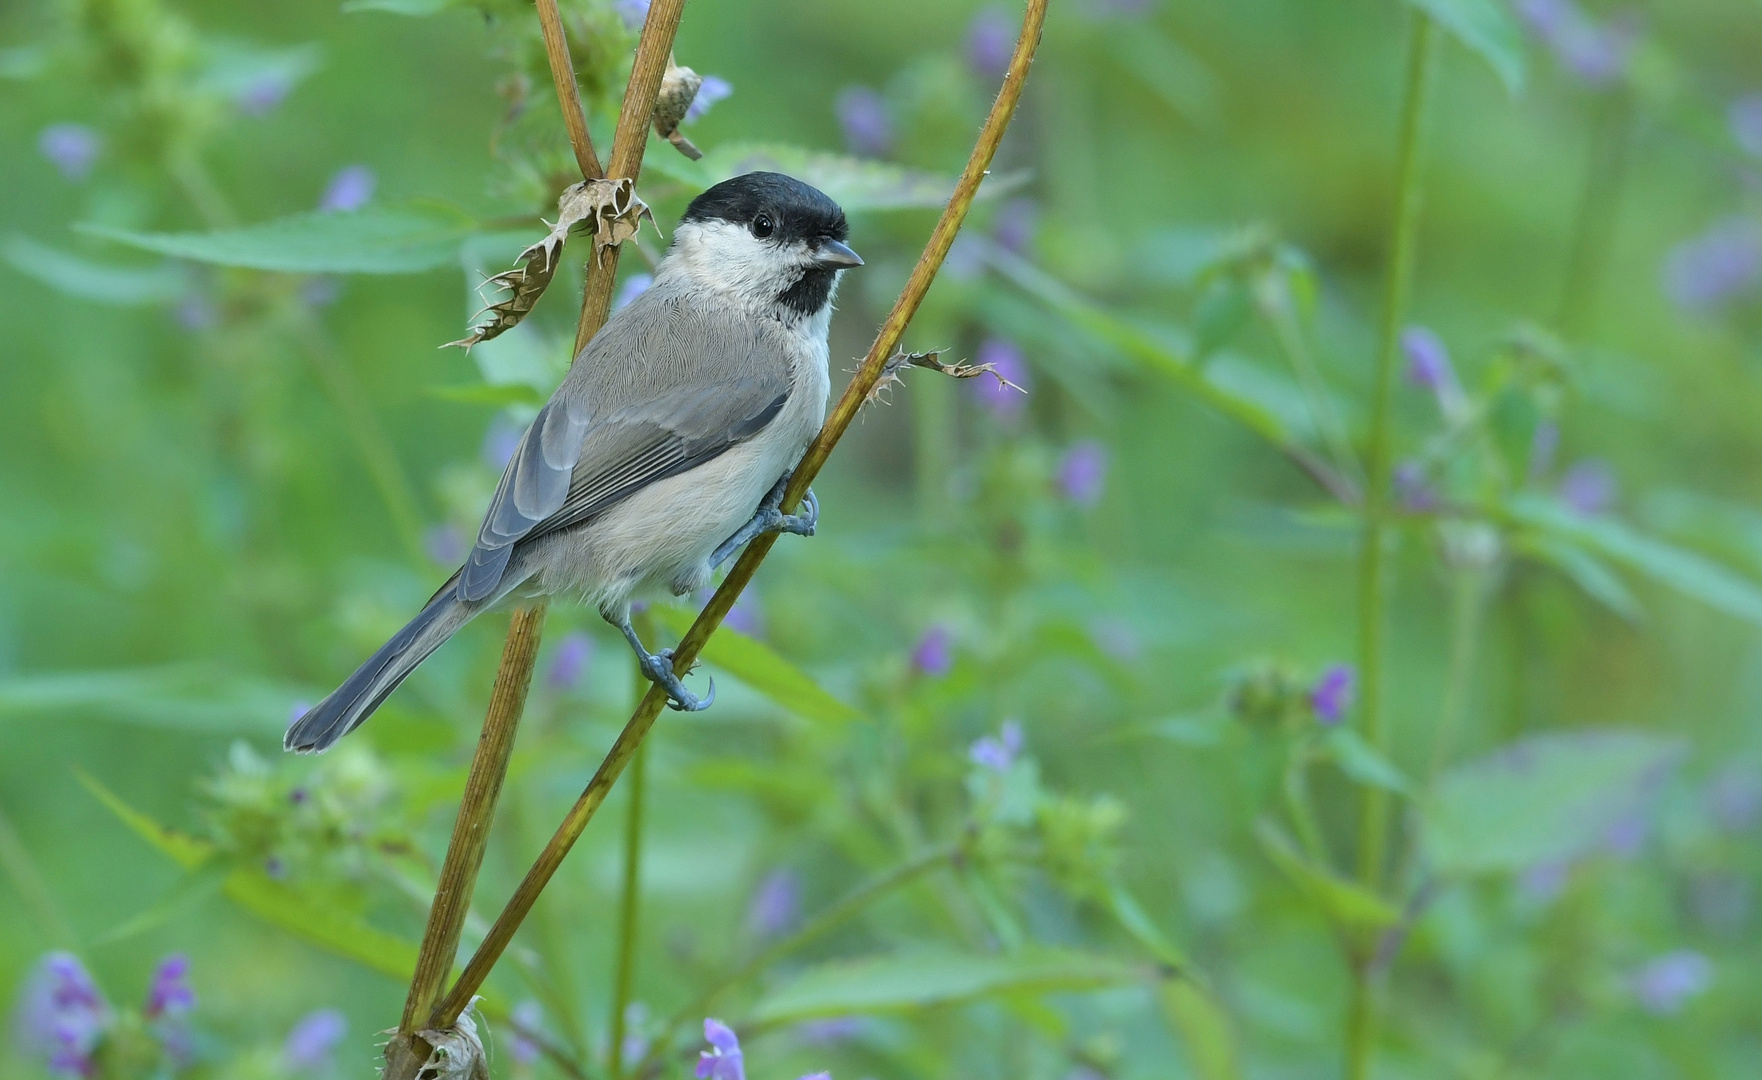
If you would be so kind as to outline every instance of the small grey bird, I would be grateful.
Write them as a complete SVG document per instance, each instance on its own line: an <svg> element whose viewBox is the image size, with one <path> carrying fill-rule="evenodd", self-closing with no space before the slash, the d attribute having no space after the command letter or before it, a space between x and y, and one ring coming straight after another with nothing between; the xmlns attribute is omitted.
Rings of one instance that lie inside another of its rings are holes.
<svg viewBox="0 0 1762 1080"><path fill-rule="evenodd" d="M707 585L715 568L750 539L770 531L812 536L819 506L810 491L800 514L784 515L779 508L788 476L823 422L829 390L827 331L839 275L863 262L845 242L849 231L841 207L815 188L777 173L754 172L725 181L697 196L684 214L650 287L612 317L577 357L566 378L526 431L499 483L469 558L426 606L335 691L290 726L283 745L296 752L321 752L362 723L417 666L472 618L511 595L577 594L623 632L648 678L663 687L674 710L698 711L714 701L714 684L701 700L686 689L672 670L670 649L651 654L629 624L631 598L665 589L679 596Z"/></svg>

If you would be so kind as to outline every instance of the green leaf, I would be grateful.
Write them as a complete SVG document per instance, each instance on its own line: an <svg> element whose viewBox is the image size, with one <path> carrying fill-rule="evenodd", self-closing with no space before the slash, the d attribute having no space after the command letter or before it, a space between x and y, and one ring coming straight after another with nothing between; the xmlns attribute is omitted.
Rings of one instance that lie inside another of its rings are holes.
<svg viewBox="0 0 1762 1080"><path fill-rule="evenodd" d="M161 667L22 675L0 678L0 717L49 712L94 711L113 719L156 727L208 733L269 735L280 730L286 723L289 706L301 696L296 690L228 676L202 666Z"/></svg>
<svg viewBox="0 0 1762 1080"><path fill-rule="evenodd" d="M1523 37L1519 27L1505 7L1496 0L1408 0L1411 4L1434 19L1470 51L1486 62L1511 93L1521 91L1525 74Z"/></svg>
<svg viewBox="0 0 1762 1080"><path fill-rule="evenodd" d="M1682 754L1681 741L1641 732L1598 730L1539 735L1514 743L1484 758L1453 768L1442 776L1426 805L1423 839L1432 864L1442 874L1511 871L1578 856L1600 844L1608 829L1642 800Z"/></svg>
<svg viewBox="0 0 1762 1080"><path fill-rule="evenodd" d="M813 678L763 643L723 625L708 641L701 656L704 661L722 669L785 708L807 719L840 723L859 718L860 713L822 688ZM694 622L695 613L682 608L662 606L650 609L656 619L677 635L683 636Z"/></svg>
<svg viewBox="0 0 1762 1080"><path fill-rule="evenodd" d="M954 190L955 179L886 163L781 144L730 143L708 150L700 161L692 162L673 152L658 153L645 160L645 167L699 190L731 177L758 170L782 172L798 178L822 190L848 212L943 207ZM979 189L978 198L993 198L1019 188L1028 178L1023 172L988 177Z"/></svg>
<svg viewBox="0 0 1762 1080"><path fill-rule="evenodd" d="M252 869L231 870L220 887L224 895L249 912L320 947L398 980L408 980L415 969L417 946L375 928L348 913ZM79 781L129 828L183 868L195 871L220 855L217 848L209 842L159 824L133 808L85 772L76 770Z"/></svg>
<svg viewBox="0 0 1762 1080"><path fill-rule="evenodd" d="M1354 882L1341 877L1328 868L1315 866L1300 854L1290 840L1268 820L1262 819L1256 826L1257 836L1266 852L1279 867L1335 925L1345 928L1380 929L1395 925L1400 919L1399 911L1377 894Z"/></svg>
<svg viewBox="0 0 1762 1080"><path fill-rule="evenodd" d="M201 89L231 100L238 100L266 83L290 90L322 66L322 49L314 44L276 48L268 48L242 41L209 39L206 65L197 82Z"/></svg>
<svg viewBox="0 0 1762 1080"><path fill-rule="evenodd" d="M21 273L51 288L70 296L120 306L136 306L165 303L183 297L190 289L190 274L184 267L167 262L146 266L123 266L94 261L40 243L22 235L13 234L0 247L0 257Z"/></svg>
<svg viewBox="0 0 1762 1080"><path fill-rule="evenodd" d="M183 874L161 898L146 910L132 917L93 940L92 945L106 944L126 939L161 925L199 901L221 890L233 868L226 859L210 858Z"/></svg>
<svg viewBox="0 0 1762 1080"><path fill-rule="evenodd" d="M1146 977L1143 969L1107 957L1074 951L1035 950L1005 955L976 955L947 952L916 952L837 961L812 967L763 997L751 1019L770 1025L812 1018L907 1011L1003 994L1030 994L1103 988L1140 982Z"/></svg>
<svg viewBox="0 0 1762 1080"><path fill-rule="evenodd" d="M460 0L346 0L341 6L342 13L353 13L371 11L376 11L409 16L426 16L435 14L457 5Z"/></svg>
<svg viewBox="0 0 1762 1080"><path fill-rule="evenodd" d="M1529 536L1521 541L1522 550L1561 571L1589 596L1630 622L1638 622L1644 617L1644 611L1639 601L1608 565L1592 553L1559 537L1547 536Z"/></svg>
<svg viewBox="0 0 1762 1080"><path fill-rule="evenodd" d="M1321 749L1346 775L1359 783L1403 794L1409 793L1413 787L1401 770L1349 728L1338 728L1326 734L1320 742Z"/></svg>
<svg viewBox="0 0 1762 1080"><path fill-rule="evenodd" d="M524 383L492 384L486 383L472 383L456 385L438 385L427 388L428 394L439 399L461 403L497 406L518 405L542 406L548 397L535 387Z"/></svg>
<svg viewBox="0 0 1762 1080"><path fill-rule="evenodd" d="M203 233L143 233L95 224L77 225L81 231L140 249L217 265L295 273L410 273L456 263L462 241L472 231L472 220L455 211L425 204L388 207L369 207L353 212L308 212L244 227Z"/></svg>
<svg viewBox="0 0 1762 1080"><path fill-rule="evenodd" d="M1643 534L1612 518L1578 515L1554 500L1530 494L1513 499L1509 509L1516 520L1568 545L1583 547L1650 577L1660 583L1752 624L1762 625L1762 586L1714 561Z"/></svg>
<svg viewBox="0 0 1762 1080"><path fill-rule="evenodd" d="M1186 973L1190 966L1186 957L1165 935L1126 886L1115 879L1109 882L1107 895L1110 909L1119 925L1154 957L1159 963Z"/></svg>
<svg viewBox="0 0 1762 1080"><path fill-rule="evenodd" d="M1236 1080L1242 1075L1235 1046L1235 1040L1228 1016L1213 997L1189 979L1171 978L1162 981L1157 993L1164 1013L1184 1048L1193 1074L1204 1080Z"/></svg>

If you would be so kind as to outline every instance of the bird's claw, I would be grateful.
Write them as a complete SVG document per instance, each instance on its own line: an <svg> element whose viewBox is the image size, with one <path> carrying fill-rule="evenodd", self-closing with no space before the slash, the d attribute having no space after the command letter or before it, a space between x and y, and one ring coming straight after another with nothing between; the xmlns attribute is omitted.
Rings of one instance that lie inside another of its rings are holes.
<svg viewBox="0 0 1762 1080"><path fill-rule="evenodd" d="M641 667L645 677L663 689L668 698L667 706L675 711L696 712L709 708L714 702L716 693L713 677L709 680L709 688L705 696L701 699L687 690L673 668L674 649L667 648L655 653L645 653L641 662Z"/></svg>

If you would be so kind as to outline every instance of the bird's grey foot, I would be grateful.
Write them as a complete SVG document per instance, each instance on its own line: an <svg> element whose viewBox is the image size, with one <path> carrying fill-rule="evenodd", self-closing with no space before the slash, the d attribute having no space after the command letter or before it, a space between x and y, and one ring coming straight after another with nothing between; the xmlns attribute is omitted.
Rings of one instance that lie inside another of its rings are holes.
<svg viewBox="0 0 1762 1080"><path fill-rule="evenodd" d="M618 627L635 653L644 676L664 690L668 697L668 707L676 711L696 712L709 708L715 700L715 684L711 677L706 695L701 699L686 689L673 667L674 649L663 649L656 653L649 653L625 616L622 621L612 620Z"/></svg>
<svg viewBox="0 0 1762 1080"><path fill-rule="evenodd" d="M756 537L769 533L782 533L812 537L815 533L819 512L817 498L811 488L804 495L799 513L786 515L779 510L790 475L786 473L769 492L750 520L719 546L710 558L711 569L716 568L742 546Z"/></svg>

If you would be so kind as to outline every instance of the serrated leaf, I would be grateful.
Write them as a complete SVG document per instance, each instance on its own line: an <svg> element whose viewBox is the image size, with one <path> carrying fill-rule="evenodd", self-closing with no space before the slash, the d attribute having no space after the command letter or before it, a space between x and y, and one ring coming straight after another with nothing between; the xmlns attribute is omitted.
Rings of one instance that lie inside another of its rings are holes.
<svg viewBox="0 0 1762 1080"><path fill-rule="evenodd" d="M225 896L249 912L320 947L398 980L408 980L415 969L417 946L379 930L354 917L255 870L239 869L229 872L220 888ZM212 843L159 824L133 808L90 775L76 770L79 781L129 828L183 868L196 871L220 854Z"/></svg>
<svg viewBox="0 0 1762 1080"><path fill-rule="evenodd" d="M723 625L708 641L702 654L703 661L726 671L781 706L807 719L841 723L860 718L860 713L822 688L813 678L762 642ZM676 607L657 607L650 610L657 620L677 635L686 634L695 618L695 613Z"/></svg>
<svg viewBox="0 0 1762 1080"><path fill-rule="evenodd" d="M190 274L184 267L168 262L145 266L124 266L96 261L42 244L23 235L9 236L0 251L6 262L22 274L69 296L120 306L138 306L164 303L183 297L190 289Z"/></svg>
<svg viewBox="0 0 1762 1080"><path fill-rule="evenodd" d="M1516 94L1523 86L1525 71L1523 36L1515 20L1498 0L1407 0L1411 4L1434 19L1464 46L1487 63L1509 91Z"/></svg>
<svg viewBox="0 0 1762 1080"><path fill-rule="evenodd" d="M1338 927L1376 930L1395 925L1400 919L1400 912L1380 896L1357 883L1343 878L1328 868L1316 866L1307 860L1281 831L1269 821L1263 820L1256 825L1256 834L1264 850L1295 885Z"/></svg>
<svg viewBox="0 0 1762 1080"><path fill-rule="evenodd" d="M1145 970L1104 956L1065 950L1035 950L1005 955L958 954L946 951L896 954L833 962L812 967L763 997L751 1018L767 1025L814 1018L907 1011L1003 994L1021 994L1098 989L1144 981Z"/></svg>
<svg viewBox="0 0 1762 1080"><path fill-rule="evenodd" d="M1555 500L1533 495L1522 495L1513 500L1509 508L1517 520L1569 545L1584 547L1647 576L1664 585L1753 624L1762 625L1762 586L1711 559L1645 535L1613 518L1584 516L1573 512Z"/></svg>
<svg viewBox="0 0 1762 1080"><path fill-rule="evenodd" d="M1406 795L1413 787L1401 770L1349 728L1337 728L1324 736L1319 745L1324 753L1348 776L1359 783Z"/></svg>
<svg viewBox="0 0 1762 1080"><path fill-rule="evenodd" d="M1578 856L1600 844L1610 827L1644 801L1653 786L1663 779L1682 753L1682 742L1642 732L1599 730L1540 735L1519 741L1483 758L1456 767L1443 774L1426 804L1423 835L1427 854L1437 872L1451 874L1514 871Z"/></svg>
<svg viewBox="0 0 1762 1080"><path fill-rule="evenodd" d="M709 150L696 162L670 152L649 157L644 167L699 190L738 175L758 170L781 172L819 188L848 212L944 207L956 184L953 178L876 161L782 144L729 143ZM997 197L1021 186L1028 179L1024 172L989 176L976 195L980 199Z"/></svg>
<svg viewBox="0 0 1762 1080"><path fill-rule="evenodd" d="M428 387L426 392L432 397L454 402L495 406L520 405L542 406L547 400L546 394L525 383L504 384L475 383L456 385L440 385Z"/></svg>
<svg viewBox="0 0 1762 1080"><path fill-rule="evenodd" d="M146 233L93 224L76 225L81 231L139 249L211 264L294 273L412 273L457 262L462 241L472 231L473 221L458 212L431 206L368 207L352 212L307 212L253 225L210 232Z"/></svg>

